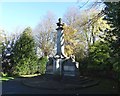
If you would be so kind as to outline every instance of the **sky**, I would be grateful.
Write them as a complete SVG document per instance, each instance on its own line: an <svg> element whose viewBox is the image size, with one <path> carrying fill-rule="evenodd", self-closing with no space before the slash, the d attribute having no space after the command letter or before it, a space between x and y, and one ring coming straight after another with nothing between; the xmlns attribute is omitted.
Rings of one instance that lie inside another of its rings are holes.
<svg viewBox="0 0 120 96"><path fill-rule="evenodd" d="M49 11L55 14L57 18L61 17L62 19L63 15L67 9L68 8L71 6L75 6L75 5L77 6L76 2L72 3L73 2L2 2L4 3L0 4L1 8L0 9L0 27L1 27L8 33L6 34L13 33L18 28L24 27L27 26L31 26L29 27L34 28L40 21Z"/></svg>
<svg viewBox="0 0 120 96"><path fill-rule="evenodd" d="M5 32L5 33L10 35L11 34L17 31L22 28L30 26L28 27L31 27L33 29L38 25L40 21L49 11L55 14L56 18L62 18L68 8L72 6L80 6L84 5L85 2L80 2L79 4L76 0L76 2L0 2L0 28L2 28Z"/></svg>

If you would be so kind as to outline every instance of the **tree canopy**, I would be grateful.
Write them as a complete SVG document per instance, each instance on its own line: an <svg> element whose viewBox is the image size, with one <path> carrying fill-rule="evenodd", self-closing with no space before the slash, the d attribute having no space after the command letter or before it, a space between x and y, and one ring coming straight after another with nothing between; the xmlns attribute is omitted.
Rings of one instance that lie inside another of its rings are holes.
<svg viewBox="0 0 120 96"><path fill-rule="evenodd" d="M37 69L36 68L37 57L35 53L35 43L33 38L31 34L32 32L32 30L29 26L28 28L26 28L22 34L21 33L20 37L16 42L13 48L13 53L14 53L12 58L14 63L13 72L13 74L21 75L22 74L31 74L35 73Z"/></svg>
<svg viewBox="0 0 120 96"><path fill-rule="evenodd" d="M110 44L111 51L110 55L111 54L112 61L114 70L118 71L119 73L120 71L120 58L119 60L120 56L120 5L119 7L120 3L120 2L104 2L106 5L106 7L104 11L105 17L104 15L104 20L108 21L107 22L107 24L109 24L111 28L111 29L112 30L106 29L105 33L105 37L104 40L108 43Z"/></svg>

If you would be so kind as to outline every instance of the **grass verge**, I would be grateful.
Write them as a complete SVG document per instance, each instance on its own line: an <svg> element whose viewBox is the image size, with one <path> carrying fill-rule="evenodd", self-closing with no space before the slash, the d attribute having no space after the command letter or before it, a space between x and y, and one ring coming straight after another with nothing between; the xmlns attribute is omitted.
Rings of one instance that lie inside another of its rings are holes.
<svg viewBox="0 0 120 96"><path fill-rule="evenodd" d="M31 75L20 75L20 77L33 77L41 75L39 74L35 74Z"/></svg>
<svg viewBox="0 0 120 96"><path fill-rule="evenodd" d="M5 81L7 81L13 79L15 78L7 76L7 74L5 74L2 72L1 71L0 82Z"/></svg>

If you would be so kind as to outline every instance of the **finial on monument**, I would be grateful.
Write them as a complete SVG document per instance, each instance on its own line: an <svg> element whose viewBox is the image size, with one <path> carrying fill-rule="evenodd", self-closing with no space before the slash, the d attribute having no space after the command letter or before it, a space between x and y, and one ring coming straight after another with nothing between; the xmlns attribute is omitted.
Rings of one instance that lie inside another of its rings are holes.
<svg viewBox="0 0 120 96"><path fill-rule="evenodd" d="M58 27L63 27L64 23L62 23L62 19L60 17L58 20L59 22L57 24Z"/></svg>
<svg viewBox="0 0 120 96"><path fill-rule="evenodd" d="M58 20L61 25L61 20L63 19L59 18Z"/></svg>

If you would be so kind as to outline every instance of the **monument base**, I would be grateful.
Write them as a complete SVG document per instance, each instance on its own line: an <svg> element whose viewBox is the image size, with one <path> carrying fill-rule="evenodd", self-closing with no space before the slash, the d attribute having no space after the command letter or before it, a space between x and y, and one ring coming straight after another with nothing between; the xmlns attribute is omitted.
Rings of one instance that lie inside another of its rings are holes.
<svg viewBox="0 0 120 96"><path fill-rule="evenodd" d="M46 70L46 74L51 74L63 76L78 76L79 74L79 69L78 71L79 64L80 63L76 62L74 57L72 56L70 57L64 58L50 57L48 63L47 61Z"/></svg>

